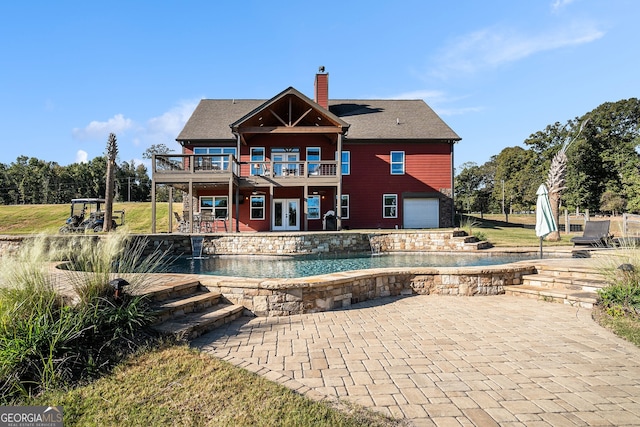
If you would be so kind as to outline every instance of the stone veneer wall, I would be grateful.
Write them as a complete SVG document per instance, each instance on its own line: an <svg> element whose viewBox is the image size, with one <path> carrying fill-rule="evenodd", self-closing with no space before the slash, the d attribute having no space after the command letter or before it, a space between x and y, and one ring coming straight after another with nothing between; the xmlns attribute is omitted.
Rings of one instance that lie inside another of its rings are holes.
<svg viewBox="0 0 640 427"><path fill-rule="evenodd" d="M453 268L424 268L378 269L332 274L310 278L284 279L245 279L214 276L199 276L200 282L212 291L219 292L232 303L242 305L251 313L258 316L280 316L323 311L339 308L345 308L353 304L382 297L417 294L459 295L466 296L504 294L504 286L520 284L523 275L533 273L535 269L533 265L522 264L509 266Z"/></svg>
<svg viewBox="0 0 640 427"><path fill-rule="evenodd" d="M265 233L235 233L196 235L203 237L203 252L208 255L287 255L325 253L359 253L373 250L377 252L444 251L471 251L479 249L479 245L473 243L475 238L467 236L465 232L457 230L447 231L429 231L399 230L362 233L353 231L331 232ZM177 255L191 255L191 239L189 235L181 234L157 234L153 235L134 235L134 239L147 239L147 253L157 250L168 251ZM30 236L0 236L0 255L13 252ZM104 235L88 234L76 234L72 235L54 235L47 237L56 242L70 237L96 239L104 237Z"/></svg>
<svg viewBox="0 0 640 427"><path fill-rule="evenodd" d="M352 231L328 232L268 233L234 233L195 235L203 237L203 252L208 255L292 255L322 253L347 253L376 251L381 252L462 251L473 251L479 249L474 237L470 237L462 230L440 231L419 230L382 231L363 233ZM177 234L163 234L133 235L134 240L145 239L147 243L147 253L157 250L167 250L176 255L191 255L191 235ZM17 251L24 240L31 238L30 236L0 236L0 255ZM105 236L94 234L76 234L72 235L53 235L47 237L53 241L62 241L71 237L76 238L99 239Z"/></svg>

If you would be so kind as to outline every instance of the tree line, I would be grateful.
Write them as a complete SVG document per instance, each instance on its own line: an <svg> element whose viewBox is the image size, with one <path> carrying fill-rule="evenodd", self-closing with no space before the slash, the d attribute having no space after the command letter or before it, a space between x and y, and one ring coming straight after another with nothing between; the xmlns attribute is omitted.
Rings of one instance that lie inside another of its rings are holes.
<svg viewBox="0 0 640 427"><path fill-rule="evenodd" d="M568 139L578 136L567 149L568 160L565 189L562 194L562 207L572 212L577 210L603 213L640 212L640 101L635 98L614 102L608 102L581 116L563 123L557 122L531 135L523 142L524 146L507 147L482 165L471 162L463 163L455 178L456 207L459 212L505 213L532 211L536 204L536 191L540 184L545 182L553 156L557 153ZM580 125L584 125L583 131L578 134Z"/></svg>
<svg viewBox="0 0 640 427"><path fill-rule="evenodd" d="M104 198L106 193L106 182L107 160L106 156L99 156L85 163L74 163L67 166L62 166L55 162L44 161L34 157L20 156L9 165L0 163L0 204L62 204L69 203L72 198ZM126 202L126 201L137 202L150 200L151 181L146 168L143 164L136 165L133 160L117 163L115 173L115 201Z"/></svg>

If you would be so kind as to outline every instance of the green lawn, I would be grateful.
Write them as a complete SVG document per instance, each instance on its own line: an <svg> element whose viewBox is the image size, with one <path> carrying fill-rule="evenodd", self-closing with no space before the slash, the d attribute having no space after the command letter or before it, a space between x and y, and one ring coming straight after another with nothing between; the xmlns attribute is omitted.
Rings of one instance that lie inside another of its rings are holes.
<svg viewBox="0 0 640 427"><path fill-rule="evenodd" d="M70 215L70 205L0 205L0 234L10 235L48 233L56 233ZM114 210L125 210L125 226L132 233L151 233L151 203L114 203ZM157 231L166 231L168 227L168 203L157 203L156 207L157 213Z"/></svg>
<svg viewBox="0 0 640 427"><path fill-rule="evenodd" d="M56 233L65 222L69 215L70 207L66 205L0 205L0 234L11 235L42 233ZM522 224L534 224L536 218L532 215L511 215L508 223L504 222L504 215L485 215L483 219L478 216L473 217L477 224L470 231L474 234L480 233L495 246L502 247L513 247L536 246L540 243L532 228L524 228ZM114 210L125 210L125 225L131 233L151 233L151 203L147 202L140 203L114 203ZM161 232L168 230L168 203L157 203L157 218L156 231ZM570 245L569 238L580 233L575 233L567 235L563 233L561 242L545 242L545 246L564 245ZM468 227L462 227L465 231L469 232ZM174 221L174 229L178 228ZM174 209L179 205L174 204Z"/></svg>
<svg viewBox="0 0 640 427"><path fill-rule="evenodd" d="M106 425L149 426L393 426L401 423L365 409L344 403L337 407L327 403L315 402L289 389L250 372L183 346L177 345L145 352L121 365L111 374L87 385L70 390L51 392L30 401L30 405L63 406L66 426L102 426Z"/></svg>

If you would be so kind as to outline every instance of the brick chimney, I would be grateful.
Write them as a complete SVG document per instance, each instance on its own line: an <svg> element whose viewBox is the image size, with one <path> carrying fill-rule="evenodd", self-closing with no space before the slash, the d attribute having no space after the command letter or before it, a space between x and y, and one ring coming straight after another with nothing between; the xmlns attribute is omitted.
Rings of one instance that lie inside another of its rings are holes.
<svg viewBox="0 0 640 427"><path fill-rule="evenodd" d="M324 73L324 67L319 67L319 73L315 75L314 90L314 101L324 108L328 110L328 73Z"/></svg>

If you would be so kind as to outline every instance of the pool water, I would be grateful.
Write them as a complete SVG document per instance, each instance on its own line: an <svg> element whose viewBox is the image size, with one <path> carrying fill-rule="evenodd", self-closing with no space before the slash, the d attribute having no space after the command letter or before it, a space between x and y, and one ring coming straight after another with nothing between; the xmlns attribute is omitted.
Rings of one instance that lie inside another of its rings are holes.
<svg viewBox="0 0 640 427"><path fill-rule="evenodd" d="M502 255L449 254L427 253L393 253L374 256L367 254L336 256L320 255L291 257L284 256L213 256L203 259L195 259L184 257L178 258L169 268L168 272L175 273L199 274L258 278L285 278L304 277L346 271L390 267L445 267L497 265L536 258L536 255L528 254Z"/></svg>

